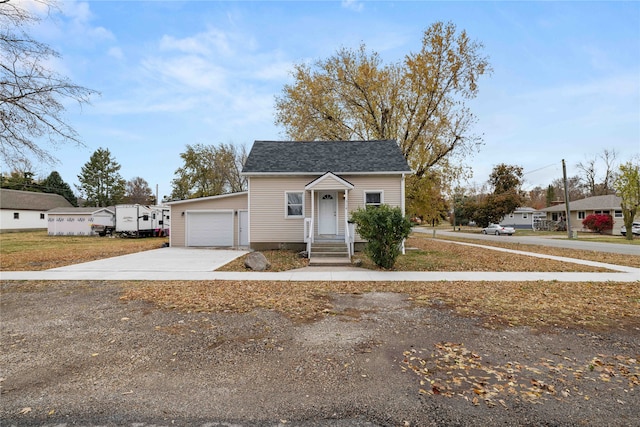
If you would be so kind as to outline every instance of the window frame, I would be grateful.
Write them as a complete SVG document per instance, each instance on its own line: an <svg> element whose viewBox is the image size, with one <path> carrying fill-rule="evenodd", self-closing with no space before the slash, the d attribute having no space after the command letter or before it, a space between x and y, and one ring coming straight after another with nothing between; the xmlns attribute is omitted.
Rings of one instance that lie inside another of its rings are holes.
<svg viewBox="0 0 640 427"><path fill-rule="evenodd" d="M305 191L295 191L284 191L284 213L285 219L305 219ZM301 204L289 204L289 194L299 194L301 197ZM301 215L289 215L289 206L301 206Z"/></svg>
<svg viewBox="0 0 640 427"><path fill-rule="evenodd" d="M580 220L584 220L586 217L586 211L578 211L577 214L577 219Z"/></svg>
<svg viewBox="0 0 640 427"><path fill-rule="evenodd" d="M365 208L372 207L377 207L383 204L384 204L384 191L382 190L364 190L363 193L363 199ZM369 194L379 194L380 198L380 199L379 203L368 203L367 200L367 195Z"/></svg>
<svg viewBox="0 0 640 427"><path fill-rule="evenodd" d="M13 219L15 220L19 220L20 218L20 213L18 212L14 212L13 215Z"/></svg>

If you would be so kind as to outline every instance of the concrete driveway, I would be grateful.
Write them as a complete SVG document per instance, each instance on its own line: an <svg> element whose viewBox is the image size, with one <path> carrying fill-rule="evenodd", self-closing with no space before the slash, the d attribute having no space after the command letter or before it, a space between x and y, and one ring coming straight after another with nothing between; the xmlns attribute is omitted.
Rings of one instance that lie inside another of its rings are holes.
<svg viewBox="0 0 640 427"><path fill-rule="evenodd" d="M247 253L243 250L230 250L203 248L189 248L168 247L157 249L72 265L51 269L47 271L72 272L180 272L210 272L222 266Z"/></svg>

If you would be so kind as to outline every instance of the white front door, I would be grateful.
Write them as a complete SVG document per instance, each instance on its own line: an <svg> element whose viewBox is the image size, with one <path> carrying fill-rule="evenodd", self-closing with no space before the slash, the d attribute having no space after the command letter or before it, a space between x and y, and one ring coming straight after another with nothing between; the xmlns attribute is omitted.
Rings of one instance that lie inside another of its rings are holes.
<svg viewBox="0 0 640 427"><path fill-rule="evenodd" d="M335 192L319 192L318 197L319 202L318 205L318 234L323 235L337 235L337 196Z"/></svg>

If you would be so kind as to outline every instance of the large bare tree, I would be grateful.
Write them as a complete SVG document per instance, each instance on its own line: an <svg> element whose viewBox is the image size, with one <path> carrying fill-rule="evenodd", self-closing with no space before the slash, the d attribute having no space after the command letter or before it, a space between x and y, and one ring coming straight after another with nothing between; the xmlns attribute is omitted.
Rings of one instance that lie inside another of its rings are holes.
<svg viewBox="0 0 640 427"><path fill-rule="evenodd" d="M14 0L0 0L0 158L11 166L15 161L34 156L37 160L55 164L56 158L50 153L50 148L66 143L82 144L80 137L73 127L66 122L64 115L65 110L64 101L70 99L82 104L88 103L91 96L95 91L75 84L49 67L51 59L59 57L58 53L47 45L33 39L27 32L28 26L39 21L40 17L25 8L25 2ZM55 7L54 0L38 0L39 3L49 8Z"/></svg>
<svg viewBox="0 0 640 427"><path fill-rule="evenodd" d="M587 158L584 162L579 162L576 166L580 171L580 178L590 196L594 196L612 194L615 192L613 185L615 178L617 165L616 161L617 157L617 152L613 149L605 149L599 154L591 158ZM602 163L604 167L604 173L599 173L599 163Z"/></svg>

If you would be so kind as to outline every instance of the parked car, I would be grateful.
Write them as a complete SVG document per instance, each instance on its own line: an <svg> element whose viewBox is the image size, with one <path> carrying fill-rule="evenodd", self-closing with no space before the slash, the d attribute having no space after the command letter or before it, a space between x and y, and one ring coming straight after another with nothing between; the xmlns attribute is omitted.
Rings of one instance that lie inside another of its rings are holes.
<svg viewBox="0 0 640 427"><path fill-rule="evenodd" d="M483 228L482 232L483 234L487 234L504 235L502 234L512 235L515 233L515 229L512 227L508 227L502 226L498 224L491 224L487 227Z"/></svg>
<svg viewBox="0 0 640 427"><path fill-rule="evenodd" d="M640 222L633 222L632 225L632 234L640 236ZM626 236L626 227L623 225L621 228L620 233L621 231L621 235Z"/></svg>

